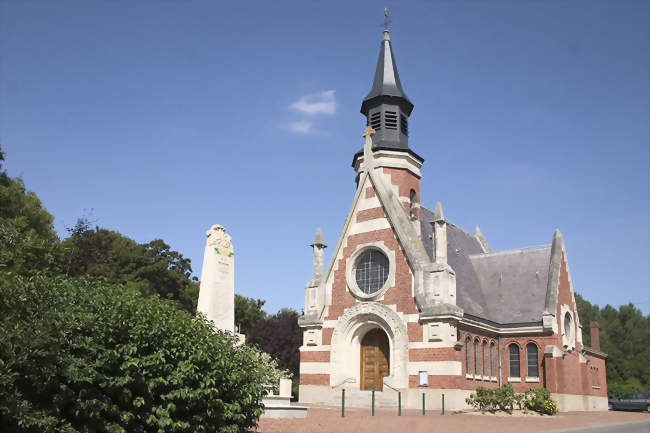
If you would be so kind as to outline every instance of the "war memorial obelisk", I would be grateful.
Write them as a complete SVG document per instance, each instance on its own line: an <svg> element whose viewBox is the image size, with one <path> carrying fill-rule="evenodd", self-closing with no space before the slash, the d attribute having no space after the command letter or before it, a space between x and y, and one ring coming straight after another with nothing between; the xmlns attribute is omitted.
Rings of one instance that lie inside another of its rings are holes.
<svg viewBox="0 0 650 433"><path fill-rule="evenodd" d="M245 336L235 333L234 305L234 251L231 238L226 232L224 227L220 225L213 225L206 233L206 241L197 310L205 315L214 325L218 329L237 335L242 343Z"/></svg>

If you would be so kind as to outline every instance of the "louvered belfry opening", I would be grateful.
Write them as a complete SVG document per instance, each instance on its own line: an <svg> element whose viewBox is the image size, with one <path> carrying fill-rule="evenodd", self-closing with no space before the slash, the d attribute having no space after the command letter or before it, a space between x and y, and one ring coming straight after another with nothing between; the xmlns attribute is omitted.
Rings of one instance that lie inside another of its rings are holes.
<svg viewBox="0 0 650 433"><path fill-rule="evenodd" d="M394 111L387 111L384 113L385 119L385 124L387 129L397 130L397 113Z"/></svg>
<svg viewBox="0 0 650 433"><path fill-rule="evenodd" d="M372 128L376 131L380 131L382 126L382 115L381 111L378 111L371 114L369 119L369 123Z"/></svg>
<svg viewBox="0 0 650 433"><path fill-rule="evenodd" d="M373 138L373 143L374 147L384 147L400 149L408 149L408 116L403 112L399 106L385 104L381 104L368 112L367 124L375 130L375 134Z"/></svg>
<svg viewBox="0 0 650 433"><path fill-rule="evenodd" d="M408 118L403 114L400 116L401 120L400 124L401 128L401 133L406 136L408 137Z"/></svg>

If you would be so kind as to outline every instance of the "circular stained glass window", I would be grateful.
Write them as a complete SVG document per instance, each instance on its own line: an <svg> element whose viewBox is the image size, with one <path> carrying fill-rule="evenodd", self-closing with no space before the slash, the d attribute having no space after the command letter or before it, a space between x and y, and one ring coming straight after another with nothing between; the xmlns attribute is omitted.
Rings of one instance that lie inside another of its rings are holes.
<svg viewBox="0 0 650 433"><path fill-rule="evenodd" d="M380 250L370 249L360 255L356 261L354 270L356 282L360 290L366 294L371 294L376 292L383 287L388 277L389 271L389 264L388 259Z"/></svg>

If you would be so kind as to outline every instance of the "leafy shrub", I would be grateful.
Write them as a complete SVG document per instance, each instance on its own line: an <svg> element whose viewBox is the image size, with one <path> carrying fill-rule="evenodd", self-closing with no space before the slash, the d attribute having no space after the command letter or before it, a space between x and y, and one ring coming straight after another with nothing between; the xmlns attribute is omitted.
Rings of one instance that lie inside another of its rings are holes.
<svg viewBox="0 0 650 433"><path fill-rule="evenodd" d="M281 374L267 355L245 345L234 347L234 339L227 334L217 333L203 317L195 317L158 298L145 298L135 289L110 285L101 279L33 276L28 278L2 273L0 277L0 431L25 432L203 432L236 432L254 426L262 410L261 400L265 392L265 384L278 382Z"/></svg>
<svg viewBox="0 0 650 433"><path fill-rule="evenodd" d="M483 412L487 411L494 412L495 408L495 400L493 390L480 386L476 389L476 393L470 395L470 397L466 399L467 403Z"/></svg>
<svg viewBox="0 0 650 433"><path fill-rule="evenodd" d="M525 407L526 409L535 411L539 413L551 415L556 414L558 410L557 404L551 398L550 393L546 388L531 388L525 392Z"/></svg>
<svg viewBox="0 0 650 433"><path fill-rule="evenodd" d="M500 387L494 389L495 397L495 402L498 409L507 412L511 412L513 408L514 398L514 391L511 384L508 383Z"/></svg>
<svg viewBox="0 0 650 433"><path fill-rule="evenodd" d="M508 383L503 386L491 389L482 387L478 387L475 393L471 394L466 400L469 405L483 412L487 411L494 412L499 410L511 413L516 402L519 409L530 410L545 414L552 415L558 412L557 404L550 398L550 394L548 390L544 388L532 388L522 394L515 394L511 384Z"/></svg>
<svg viewBox="0 0 650 433"><path fill-rule="evenodd" d="M526 395L526 394L521 393L523 394L514 394L513 399L514 403L518 404L517 405L519 410L525 409Z"/></svg>

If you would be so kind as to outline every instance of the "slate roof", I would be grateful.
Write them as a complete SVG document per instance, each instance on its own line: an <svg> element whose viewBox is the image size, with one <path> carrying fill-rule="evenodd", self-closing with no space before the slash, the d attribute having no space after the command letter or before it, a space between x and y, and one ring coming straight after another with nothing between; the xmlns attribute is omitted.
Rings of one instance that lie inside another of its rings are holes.
<svg viewBox="0 0 650 433"><path fill-rule="evenodd" d="M486 253L478 239L455 225L447 221L448 263L456 273L456 283L457 305L463 309L465 314L482 320L504 325L537 324L541 322L544 309L551 254L551 245ZM420 206L421 238L429 257L433 260L432 230L433 211Z"/></svg>

